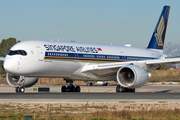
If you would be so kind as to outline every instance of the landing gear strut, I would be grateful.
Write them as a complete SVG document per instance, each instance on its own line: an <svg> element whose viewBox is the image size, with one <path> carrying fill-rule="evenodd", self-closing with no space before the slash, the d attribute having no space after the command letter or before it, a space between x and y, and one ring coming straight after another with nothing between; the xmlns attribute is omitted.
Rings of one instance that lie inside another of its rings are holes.
<svg viewBox="0 0 180 120"><path fill-rule="evenodd" d="M107 86L108 85L107 81L106 83L102 84L102 86Z"/></svg>
<svg viewBox="0 0 180 120"><path fill-rule="evenodd" d="M135 88L125 88L119 85L117 85L116 90L117 93L122 92L135 92Z"/></svg>
<svg viewBox="0 0 180 120"><path fill-rule="evenodd" d="M87 85L88 86L93 86L93 83L92 82L88 82Z"/></svg>
<svg viewBox="0 0 180 120"><path fill-rule="evenodd" d="M70 84L67 86L62 86L61 91L64 92L80 92L81 91L80 86L76 86L76 88L73 84L73 81L71 80L65 80L67 81L65 82Z"/></svg>
<svg viewBox="0 0 180 120"><path fill-rule="evenodd" d="M16 93L24 93L25 92L25 88L23 87L16 87L15 89Z"/></svg>

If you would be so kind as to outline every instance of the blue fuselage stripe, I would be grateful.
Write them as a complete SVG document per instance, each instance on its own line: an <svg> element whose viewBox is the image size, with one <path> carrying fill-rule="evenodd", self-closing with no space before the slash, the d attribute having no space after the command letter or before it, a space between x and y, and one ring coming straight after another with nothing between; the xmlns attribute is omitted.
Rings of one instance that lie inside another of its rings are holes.
<svg viewBox="0 0 180 120"><path fill-rule="evenodd" d="M77 53L73 53L57 52L45 52L45 59L61 59L76 60L86 60L90 61L88 60L95 61L113 61L111 62L115 61L114 62L118 61L116 62L123 61L137 61L151 59L156 59L158 58L147 57L131 56L127 56L113 55L97 54L89 54Z"/></svg>

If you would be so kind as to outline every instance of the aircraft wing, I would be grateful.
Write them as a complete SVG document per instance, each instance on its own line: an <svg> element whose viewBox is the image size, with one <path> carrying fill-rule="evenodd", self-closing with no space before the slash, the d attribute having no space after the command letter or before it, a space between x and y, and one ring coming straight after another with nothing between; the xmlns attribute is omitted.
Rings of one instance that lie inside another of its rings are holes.
<svg viewBox="0 0 180 120"><path fill-rule="evenodd" d="M0 61L4 61L5 59L5 57L0 57Z"/></svg>
<svg viewBox="0 0 180 120"><path fill-rule="evenodd" d="M84 68L80 71L83 72L88 72L98 75L102 75L100 76L105 75L109 75L116 74L117 71L120 67L134 63L133 62L133 61L131 62L119 62L107 63L103 63L97 64L99 63L95 64L97 63L90 63L84 66Z"/></svg>
<svg viewBox="0 0 180 120"><path fill-rule="evenodd" d="M180 63L180 57L168 57L164 59L148 60L146 62L147 66L149 64L169 64Z"/></svg>
<svg viewBox="0 0 180 120"><path fill-rule="evenodd" d="M143 64L148 66L149 65L160 65L171 64L180 63L180 57L175 58L177 57L173 58L168 58L160 59L150 60L138 61L122 62L109 63L95 64L88 64L85 66L84 67L81 72L89 72L99 75L107 75L116 74L117 70L121 67L128 65L132 65L134 64L138 65Z"/></svg>

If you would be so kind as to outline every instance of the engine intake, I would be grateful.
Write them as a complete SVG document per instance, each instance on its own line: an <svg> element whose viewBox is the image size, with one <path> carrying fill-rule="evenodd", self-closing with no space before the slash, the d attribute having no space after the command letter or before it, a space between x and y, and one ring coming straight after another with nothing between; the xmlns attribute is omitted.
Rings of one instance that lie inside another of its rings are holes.
<svg viewBox="0 0 180 120"><path fill-rule="evenodd" d="M130 65L122 67L118 70L117 75L117 82L122 86L128 88L134 88L139 87L143 85L148 81L149 77L149 76L148 72L141 67L137 65Z"/></svg>
<svg viewBox="0 0 180 120"><path fill-rule="evenodd" d="M37 84L38 78L34 77L26 77L22 76L12 75L8 73L7 73L6 77L8 84L12 86L13 87L30 87L34 85L36 82Z"/></svg>

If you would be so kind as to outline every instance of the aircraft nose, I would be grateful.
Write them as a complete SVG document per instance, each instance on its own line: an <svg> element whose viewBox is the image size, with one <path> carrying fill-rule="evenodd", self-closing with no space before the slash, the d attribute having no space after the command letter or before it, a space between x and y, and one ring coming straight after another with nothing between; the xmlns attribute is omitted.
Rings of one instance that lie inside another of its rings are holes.
<svg viewBox="0 0 180 120"><path fill-rule="evenodd" d="M13 69L11 60L7 59L5 59L3 66L4 70L9 73L13 73Z"/></svg>

